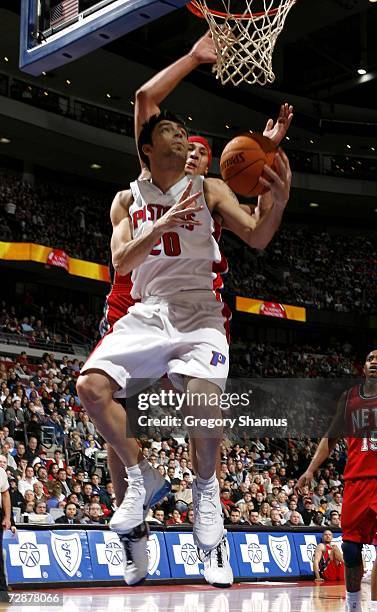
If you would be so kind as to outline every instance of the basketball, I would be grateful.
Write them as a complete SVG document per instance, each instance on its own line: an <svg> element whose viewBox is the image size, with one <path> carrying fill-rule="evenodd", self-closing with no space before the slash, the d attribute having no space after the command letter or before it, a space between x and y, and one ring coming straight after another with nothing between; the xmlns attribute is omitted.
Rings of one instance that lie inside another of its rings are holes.
<svg viewBox="0 0 377 612"><path fill-rule="evenodd" d="M234 192L245 197L256 197L266 192L266 189L258 182L263 173L265 163L272 168L277 148L269 138L265 137L261 134L247 133L239 136L230 141L223 150L220 161L220 170L223 179Z"/></svg>

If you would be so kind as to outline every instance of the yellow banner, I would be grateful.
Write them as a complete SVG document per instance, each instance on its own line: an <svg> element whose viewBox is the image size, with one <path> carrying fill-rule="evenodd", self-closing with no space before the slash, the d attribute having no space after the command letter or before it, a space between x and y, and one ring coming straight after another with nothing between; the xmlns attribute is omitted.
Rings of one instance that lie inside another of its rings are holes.
<svg viewBox="0 0 377 612"><path fill-rule="evenodd" d="M302 322L306 322L306 308L272 302L237 296L236 299L236 310L242 312L253 314L273 317L298 321Z"/></svg>
<svg viewBox="0 0 377 612"><path fill-rule="evenodd" d="M62 250L31 243L9 243L0 241L0 259L12 261L30 261L44 264L48 266L59 267L65 269L69 274L90 279L110 283L109 271L107 266L70 257Z"/></svg>

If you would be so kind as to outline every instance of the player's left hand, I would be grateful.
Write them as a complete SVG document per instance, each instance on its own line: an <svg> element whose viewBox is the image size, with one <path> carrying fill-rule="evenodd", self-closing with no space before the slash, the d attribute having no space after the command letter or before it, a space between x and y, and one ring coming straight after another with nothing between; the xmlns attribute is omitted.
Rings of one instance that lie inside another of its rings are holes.
<svg viewBox="0 0 377 612"><path fill-rule="evenodd" d="M200 64L206 63L213 64L217 61L217 57L215 48L211 32L209 31L197 41L190 52L189 55L194 58L197 63Z"/></svg>
<svg viewBox="0 0 377 612"><path fill-rule="evenodd" d="M6 518L5 517L2 521L2 527L4 531L7 530L9 530L11 528L11 524L10 519Z"/></svg>
<svg viewBox="0 0 377 612"><path fill-rule="evenodd" d="M288 158L280 148L275 157L274 166L275 170L266 165L265 164L263 174L260 178L259 181L264 187L270 191L275 205L284 209L289 199L292 178L292 174Z"/></svg>
<svg viewBox="0 0 377 612"><path fill-rule="evenodd" d="M279 115L275 123L273 119L269 119L264 130L263 135L271 139L276 146L279 146L281 142L285 137L292 121L293 117L293 106L286 103L281 106Z"/></svg>
<svg viewBox="0 0 377 612"><path fill-rule="evenodd" d="M15 525L12 525L10 529L12 533L13 536L16 536L17 534L17 529Z"/></svg>

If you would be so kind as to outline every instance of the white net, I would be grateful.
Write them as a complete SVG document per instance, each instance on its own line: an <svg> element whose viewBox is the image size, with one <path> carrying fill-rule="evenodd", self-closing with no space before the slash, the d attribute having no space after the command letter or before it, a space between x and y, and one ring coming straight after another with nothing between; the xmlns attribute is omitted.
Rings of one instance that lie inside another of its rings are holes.
<svg viewBox="0 0 377 612"><path fill-rule="evenodd" d="M297 0L259 0L259 6L256 5L256 0L244 0L241 12L236 12L234 0L218 0L218 10L208 7L209 0L192 0L191 7L197 15L201 13L207 21L212 34L218 59L214 67L214 72L223 85L230 82L237 86L242 82L264 85L274 82L275 76L272 67L272 56L277 39L284 26L287 15Z"/></svg>

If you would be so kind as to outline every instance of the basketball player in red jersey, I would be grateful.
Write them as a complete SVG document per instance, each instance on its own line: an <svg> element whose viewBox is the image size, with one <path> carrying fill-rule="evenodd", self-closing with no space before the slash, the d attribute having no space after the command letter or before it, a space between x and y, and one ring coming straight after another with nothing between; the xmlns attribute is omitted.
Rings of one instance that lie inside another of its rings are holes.
<svg viewBox="0 0 377 612"><path fill-rule="evenodd" d="M367 355L364 367L365 382L352 388L343 394L339 402L338 409L327 436L322 439L307 470L300 478L297 484L297 490L306 485L311 485L313 475L330 455L337 443L339 433L345 430L356 435L347 437L348 457L344 475L345 485L341 517L343 536L342 548L345 566L346 590L346 612L361 612L361 581L364 573L362 557L362 545L374 543L377 527L377 440L375 436L377 429L377 348ZM377 611L376 565L372 574L371 589L371 610Z"/></svg>
<svg viewBox="0 0 377 612"><path fill-rule="evenodd" d="M316 582L329 581L340 581L344 580L344 565L342 553L337 546L331 544L333 537L332 531L328 529L323 532L322 542L317 545L314 556L313 567L316 579Z"/></svg>

